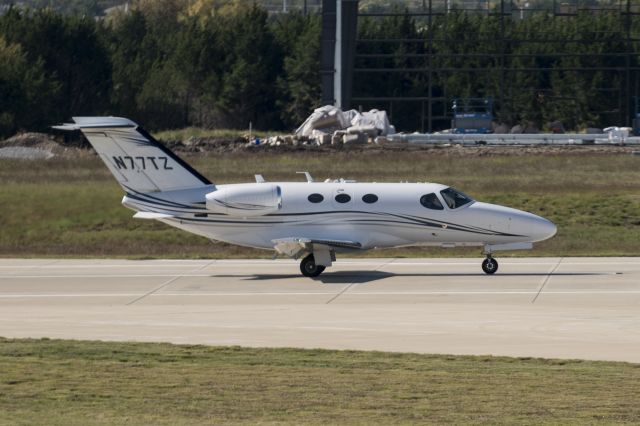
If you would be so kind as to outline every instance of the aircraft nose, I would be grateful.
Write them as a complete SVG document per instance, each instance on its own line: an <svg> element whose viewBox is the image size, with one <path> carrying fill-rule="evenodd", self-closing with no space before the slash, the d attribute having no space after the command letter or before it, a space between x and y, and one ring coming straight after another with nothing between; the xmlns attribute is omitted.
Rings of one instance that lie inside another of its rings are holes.
<svg viewBox="0 0 640 426"><path fill-rule="evenodd" d="M507 233L519 238L525 237L527 242L536 242L545 240L554 236L557 231L556 225L550 221L544 218L528 212L503 206L477 202L470 206L467 210L474 218L485 218L485 227L497 231Z"/></svg>
<svg viewBox="0 0 640 426"><path fill-rule="evenodd" d="M557 230L556 225L552 222L544 218L537 216L531 215L535 217L529 219L528 226L530 230L530 234L535 241L542 241L548 239L552 237L556 234Z"/></svg>

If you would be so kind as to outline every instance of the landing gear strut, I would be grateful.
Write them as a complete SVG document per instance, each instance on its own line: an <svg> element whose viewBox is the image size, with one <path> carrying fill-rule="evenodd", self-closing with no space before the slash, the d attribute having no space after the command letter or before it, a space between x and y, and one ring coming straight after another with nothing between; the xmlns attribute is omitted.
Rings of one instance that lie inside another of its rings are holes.
<svg viewBox="0 0 640 426"><path fill-rule="evenodd" d="M317 277L325 270L325 266L319 265L316 264L313 254L309 254L301 261L300 265L300 269L302 273L305 277Z"/></svg>
<svg viewBox="0 0 640 426"><path fill-rule="evenodd" d="M485 273L490 275L495 273L498 269L498 262L489 254L486 258L482 263L482 268Z"/></svg>

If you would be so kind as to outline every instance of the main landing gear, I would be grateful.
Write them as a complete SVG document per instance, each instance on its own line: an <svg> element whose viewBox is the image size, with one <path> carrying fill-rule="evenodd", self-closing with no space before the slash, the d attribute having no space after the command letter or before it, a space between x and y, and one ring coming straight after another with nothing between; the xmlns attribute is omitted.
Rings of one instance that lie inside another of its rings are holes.
<svg viewBox="0 0 640 426"><path fill-rule="evenodd" d="M490 275L495 273L498 269L498 262L489 254L488 254L485 259L482 263L482 268L485 273Z"/></svg>
<svg viewBox="0 0 640 426"><path fill-rule="evenodd" d="M325 266L319 265L316 264L313 254L309 254L301 261L300 265L300 269L302 273L305 277L317 277L325 270Z"/></svg>

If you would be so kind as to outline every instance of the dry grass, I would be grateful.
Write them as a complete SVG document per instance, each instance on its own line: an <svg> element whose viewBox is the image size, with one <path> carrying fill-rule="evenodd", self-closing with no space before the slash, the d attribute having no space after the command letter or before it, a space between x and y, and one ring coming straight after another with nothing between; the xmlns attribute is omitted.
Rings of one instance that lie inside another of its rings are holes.
<svg viewBox="0 0 640 426"><path fill-rule="evenodd" d="M249 129L207 129L190 127L182 129L169 130L158 132L153 135L156 139L164 141L185 141L192 137L199 138L210 138L233 139L242 138L250 134ZM273 131L266 131L252 130L250 135L262 138L284 134L283 132Z"/></svg>
<svg viewBox="0 0 640 426"><path fill-rule="evenodd" d="M507 205L541 214L559 224L559 234L550 241L542 243L533 252L515 253L521 255L640 255L640 158L628 155L592 156L459 157L454 155L430 155L424 152L343 152L333 153L246 153L190 156L185 159L216 183L252 181L254 173L262 173L269 181L304 180L296 171L308 170L318 179L342 177L366 181L433 181L454 185L478 199ZM156 222L133 220L131 211L119 205L123 193L99 159L89 156L81 158L40 161L0 160L0 223L4 224L0 237L0 256L111 256L144 257L223 257L270 256L269 252L253 250L211 242ZM369 253L376 256L478 256L477 250L400 249Z"/></svg>

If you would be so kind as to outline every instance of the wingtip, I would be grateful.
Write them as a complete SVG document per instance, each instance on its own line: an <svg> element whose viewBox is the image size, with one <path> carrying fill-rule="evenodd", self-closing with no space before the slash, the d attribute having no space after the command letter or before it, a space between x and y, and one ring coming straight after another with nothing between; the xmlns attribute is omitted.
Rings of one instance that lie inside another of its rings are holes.
<svg viewBox="0 0 640 426"><path fill-rule="evenodd" d="M134 127L138 127L137 124L129 119L123 117L101 116L96 116L92 117L72 117L74 122L75 123L63 123L65 124L51 126L52 129L67 131L79 130L87 128L111 128Z"/></svg>
<svg viewBox="0 0 640 426"><path fill-rule="evenodd" d="M122 117L106 116L91 116L89 117L73 117L73 121L81 128L87 128L96 127L100 128L113 127L137 127L138 125L130 119Z"/></svg>
<svg viewBox="0 0 640 426"><path fill-rule="evenodd" d="M63 123L65 124L50 126L52 129L64 131L70 131L79 130L80 128L77 124L71 123Z"/></svg>

